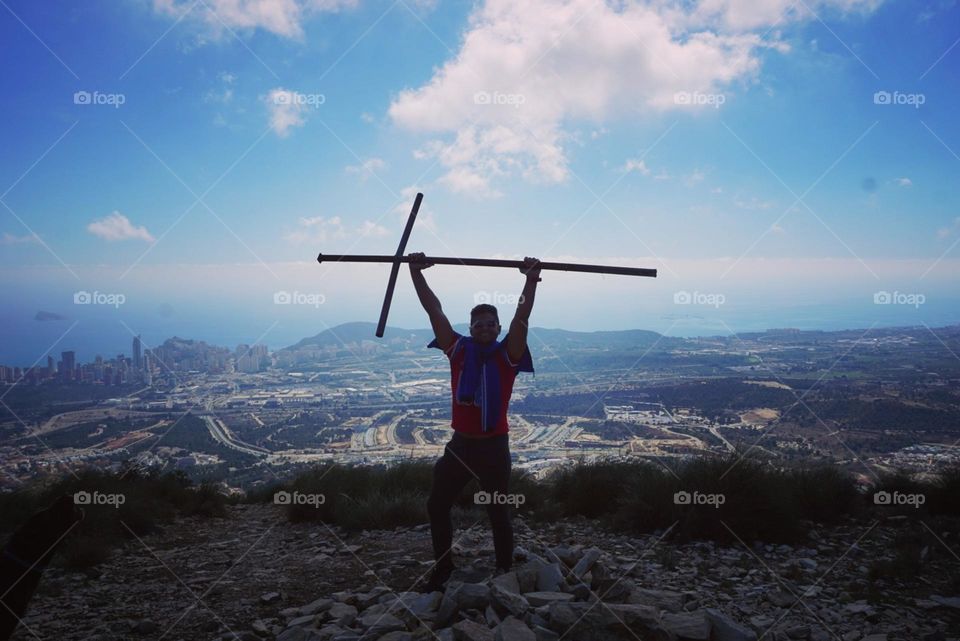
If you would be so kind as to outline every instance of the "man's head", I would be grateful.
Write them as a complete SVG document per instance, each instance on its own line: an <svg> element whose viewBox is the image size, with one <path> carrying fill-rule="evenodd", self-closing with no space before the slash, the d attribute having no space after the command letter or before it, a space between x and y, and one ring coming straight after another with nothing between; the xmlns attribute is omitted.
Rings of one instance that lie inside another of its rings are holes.
<svg viewBox="0 0 960 641"><path fill-rule="evenodd" d="M471 337L477 342L483 344L487 344L496 340L501 330L497 309L493 305L487 304L479 304L472 309L470 313L471 318L470 329Z"/></svg>

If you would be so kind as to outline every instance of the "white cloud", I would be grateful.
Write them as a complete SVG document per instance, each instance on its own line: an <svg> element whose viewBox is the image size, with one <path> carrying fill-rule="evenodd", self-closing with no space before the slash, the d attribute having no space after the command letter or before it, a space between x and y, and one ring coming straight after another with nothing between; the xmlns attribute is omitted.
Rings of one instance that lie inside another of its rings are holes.
<svg viewBox="0 0 960 641"><path fill-rule="evenodd" d="M22 236L18 236L5 232L0 237L0 245L32 244L35 243L39 245L40 241L39 237L32 233Z"/></svg>
<svg viewBox="0 0 960 641"><path fill-rule="evenodd" d="M492 188L487 177L481 173L464 166L451 168L445 175L438 179L438 183L444 185L455 193L469 194L483 198L496 198L503 194L499 191Z"/></svg>
<svg viewBox="0 0 960 641"><path fill-rule="evenodd" d="M237 75L227 72L221 72L218 77L220 81L220 86L209 90L203 95L203 101L208 103L215 102L226 104L232 101L233 97L233 85L235 85L237 79Z"/></svg>
<svg viewBox="0 0 960 641"><path fill-rule="evenodd" d="M937 238L942 240L951 237L955 233L960 230L960 217L958 217L953 220L952 226L943 227L937 230L936 234Z"/></svg>
<svg viewBox="0 0 960 641"><path fill-rule="evenodd" d="M284 239L294 245L327 243L332 240L341 240L352 236L381 237L389 234L389 230L373 221L364 221L355 228L348 228L339 216L329 217L316 216L312 217L302 217L298 220L297 227L283 236Z"/></svg>
<svg viewBox="0 0 960 641"><path fill-rule="evenodd" d="M436 6L438 0L410 0L413 7L423 12L428 12L433 10Z"/></svg>
<svg viewBox="0 0 960 641"><path fill-rule="evenodd" d="M281 88L274 88L263 99L267 106L269 111L270 126L279 137L286 137L289 133L291 128L302 126L305 122L304 114L307 108L306 102L297 98L302 94Z"/></svg>
<svg viewBox="0 0 960 641"><path fill-rule="evenodd" d="M738 196L734 200L734 205L740 209L749 210L767 210L774 207L775 203L773 201L761 200L755 196L745 199Z"/></svg>
<svg viewBox="0 0 960 641"><path fill-rule="evenodd" d="M757 35L689 34L684 41L676 38L656 9L632 4L618 11L599 0L569 0L565 2L489 0L470 20L471 26L456 57L437 71L429 83L419 88L400 92L388 110L393 122L414 130L456 134L453 140L431 140L421 151L421 157L437 157L448 173L443 183L459 191L495 194L490 180L508 173L519 173L532 182L560 183L568 178L568 160L564 145L573 137L563 129L566 122L576 119L596 121L646 110L675 109L674 94L682 90L711 90L716 84L755 76L760 64L751 52L762 44Z"/></svg>
<svg viewBox="0 0 960 641"><path fill-rule="evenodd" d="M384 227L372 221L364 221L357 230L357 233L362 236L369 236L380 237L389 235L389 231Z"/></svg>
<svg viewBox="0 0 960 641"><path fill-rule="evenodd" d="M685 177L685 183L689 188L701 182L705 179L705 173L699 169L695 169L692 173Z"/></svg>
<svg viewBox="0 0 960 641"><path fill-rule="evenodd" d="M221 37L226 30L248 30L261 29L285 37L299 39L303 37L303 21L314 14L356 7L358 0L208 0L198 3L193 0L153 0L153 7L156 12L178 19L182 17L203 24L214 37Z"/></svg>
<svg viewBox="0 0 960 641"><path fill-rule="evenodd" d="M118 211L114 211L106 217L94 221L87 225L87 230L94 235L105 240L111 241L137 239L149 242L154 242L154 238L144 226L134 226L129 219Z"/></svg>
<svg viewBox="0 0 960 641"><path fill-rule="evenodd" d="M425 190L418 185L412 185L401 189L401 199L393 210L400 222L405 225L417 193ZM429 231L434 235L438 235L438 229L435 217L429 205L422 204L418 212L415 227L418 228L423 228Z"/></svg>
<svg viewBox="0 0 960 641"><path fill-rule="evenodd" d="M351 165L346 167L345 170L348 173L352 173L359 174L364 181L379 170L380 170L386 167L386 162L382 159L375 156L364 161L359 165Z"/></svg>
<svg viewBox="0 0 960 641"><path fill-rule="evenodd" d="M691 107L674 102L678 92L713 94L730 85L757 80L760 69L759 50L768 46L786 50L776 35L745 32L741 29L776 25L789 0L768 0L762 3L739 0L705 0L693 9L656 0L645 5L635 1L608 3L603 0L486 0L471 16L460 49L421 87L403 90L394 99L387 112L396 125L437 136L419 149L418 158L437 158L448 173L439 181L456 191L489 196L498 194L491 181L506 175L520 175L532 182L560 183L568 179L568 153L574 120L601 124L608 120ZM814 6L869 7L872 3L853 0L833 0L828 3L810 1ZM794 11L787 19L810 16Z"/></svg>
<svg viewBox="0 0 960 641"><path fill-rule="evenodd" d="M809 0L803 3L791 0L700 0L691 12L685 14L674 9L670 14L675 24L691 28L711 26L724 31L740 31L785 25L792 22L814 19L815 13L823 17L823 9L834 9L844 13L864 13L872 11L881 4L882 0Z"/></svg>
<svg viewBox="0 0 960 641"><path fill-rule="evenodd" d="M332 239L346 239L347 233L339 216L328 218L321 216L314 217L301 217L295 230L284 235L284 239L295 245L306 244L324 243Z"/></svg>
<svg viewBox="0 0 960 641"><path fill-rule="evenodd" d="M624 165L621 169L624 172L636 171L646 176L650 174L651 170L646 165L644 160L640 159L627 159Z"/></svg>
<svg viewBox="0 0 960 641"><path fill-rule="evenodd" d="M913 183L911 179L907 177L900 177L895 180L897 185L903 187L911 187Z"/></svg>

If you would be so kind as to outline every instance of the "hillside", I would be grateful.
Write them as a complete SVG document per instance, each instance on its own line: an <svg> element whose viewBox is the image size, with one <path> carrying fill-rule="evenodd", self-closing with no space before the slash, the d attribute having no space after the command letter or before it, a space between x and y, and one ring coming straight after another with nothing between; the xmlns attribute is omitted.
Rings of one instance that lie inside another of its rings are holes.
<svg viewBox="0 0 960 641"><path fill-rule="evenodd" d="M603 531L587 520L565 520L532 529L522 517L515 517L516 559L512 573L491 579L493 549L485 514L454 511L457 571L443 594L410 591L431 567L430 535L427 525L351 534L334 525L289 523L278 505L230 505L226 519L189 517L128 543L107 562L81 573L51 567L14 639L277 639L281 641L381 639L387 640L588 639L782 639L882 641L956 638L960 625L960 600L955 595L959 564L941 549L927 548L922 577L909 575L878 583L866 567L879 559L897 559L897 546L908 525L900 516L872 524L857 522L812 529L806 542L791 546L696 543L679 545L661 540L663 535L625 536Z"/></svg>

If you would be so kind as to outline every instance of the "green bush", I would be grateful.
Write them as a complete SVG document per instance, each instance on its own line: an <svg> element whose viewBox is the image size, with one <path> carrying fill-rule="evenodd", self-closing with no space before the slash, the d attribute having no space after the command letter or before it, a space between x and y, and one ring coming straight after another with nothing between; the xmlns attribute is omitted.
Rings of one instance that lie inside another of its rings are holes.
<svg viewBox="0 0 960 641"><path fill-rule="evenodd" d="M3 527L12 532L31 515L49 506L61 495L75 496L82 491L90 496L103 495L122 498L99 504L94 502L78 504L85 516L70 532L61 545L54 562L73 568L89 567L105 561L112 551L129 539L150 533L179 515L224 516L226 500L214 485L206 484L196 487L181 471L164 473L146 472L133 468L127 468L119 472L88 470L54 479L42 479L15 493L3 496L0 504L4 509Z"/></svg>
<svg viewBox="0 0 960 641"><path fill-rule="evenodd" d="M932 514L956 516L960 516L960 466L952 466L942 472L929 488L930 497L929 504L929 509Z"/></svg>
<svg viewBox="0 0 960 641"><path fill-rule="evenodd" d="M935 488L934 483L921 481L913 478L903 471L895 472L881 475L877 483L870 487L864 498L869 510L886 515L926 516L929 510L933 492ZM909 503L895 503L893 497L889 504L877 503L877 497L883 493L890 497L898 495L920 495L924 498L919 506Z"/></svg>
<svg viewBox="0 0 960 641"><path fill-rule="evenodd" d="M512 469L509 492L524 495L524 503L512 511L540 524L564 518L586 518L626 532L641 533L666 532L678 540L702 539L726 542L796 542L804 539L806 522L833 524L866 511L897 510L915 516L928 513L949 520L958 514L957 504L960 493L960 468L950 468L933 481L917 481L902 473L884 476L873 490L862 496L851 474L830 466L778 468L759 458L730 456L707 456L664 464L650 461L581 461L559 468L542 480L519 468ZM124 495L123 505L86 505L86 517L63 547L62 562L76 568L100 563L122 540L147 534L179 515L224 517L228 501L211 482L195 486L182 472L161 474L129 469L121 473L90 471L33 485L18 492L0 496L5 526L11 528L61 494L82 491ZM312 468L290 480L266 485L248 492L247 502L273 502L278 492L322 496L322 501L291 501L286 509L290 521L334 523L350 530L383 529L427 523L426 505L433 479L433 461L414 460L387 466L355 466L327 463ZM923 494L927 500L920 510L909 506L888 508L872 504L875 491ZM480 487L472 478L455 501L454 508L460 519L484 519L483 508L474 504L473 495ZM888 563L875 566L875 576L896 575L909 571L907 549L894 567ZM678 493L701 499L684 502ZM722 496L721 502L702 499Z"/></svg>
<svg viewBox="0 0 960 641"><path fill-rule="evenodd" d="M799 511L799 518L827 524L837 523L846 517L858 515L862 506L862 498L856 487L855 479L848 473L838 468L825 465L819 465L812 468L800 468L788 472L788 481Z"/></svg>
<svg viewBox="0 0 960 641"><path fill-rule="evenodd" d="M262 499L272 501L276 492L287 492L291 499L287 507L288 518L293 522L322 522L340 525L349 529L384 528L421 523L426 520L426 501L432 481L432 464L420 461L406 461L393 466L347 466L330 463L318 466L298 476L285 485L274 488L273 494L257 493ZM296 502L296 494L323 499Z"/></svg>
<svg viewBox="0 0 960 641"><path fill-rule="evenodd" d="M542 481L518 468L512 470L509 492L524 495L524 504L514 511L540 523L566 518L596 519L611 527L640 534L670 529L677 539L704 539L728 542L738 541L796 542L805 535L803 521L834 523L855 512L862 501L852 477L841 470L828 467L777 469L762 460L732 456L702 457L676 463L671 468L649 461L582 461L557 469ZM391 466L360 467L331 464L320 465L286 483L259 489L250 497L269 502L277 491L324 496L323 504L291 503L286 510L291 521L321 521L353 529L386 528L426 522L425 504L432 484L433 461L409 461ZM473 494L481 488L473 478L454 502L455 508L466 514L482 515L482 509L474 505ZM676 501L679 492L694 497L723 496L712 503Z"/></svg>
<svg viewBox="0 0 960 641"><path fill-rule="evenodd" d="M613 511L622 498L629 494L627 481L643 474L647 464L642 463L605 462L585 463L581 458L573 465L560 468L548 477L549 499L559 506L559 512L564 516L583 516L587 518L595 518Z"/></svg>
<svg viewBox="0 0 960 641"><path fill-rule="evenodd" d="M653 462L598 461L561 469L548 478L549 491L546 511L559 516L601 519L614 528L639 533L670 530L677 539L704 539L722 541L742 541L796 542L804 535L802 519L832 524L851 513L860 501L853 478L841 470L825 467L779 470L758 459L732 456L700 457L678 463L669 468ZM694 498L721 497L710 503L696 503ZM690 497L690 503L682 503L684 497Z"/></svg>
<svg viewBox="0 0 960 641"><path fill-rule="evenodd" d="M425 501L422 493L400 490L383 494L374 494L357 500L345 499L340 502L337 516L338 524L346 529L355 531L366 529L390 529L400 526L412 526L420 524L427 520Z"/></svg>
<svg viewBox="0 0 960 641"><path fill-rule="evenodd" d="M388 529L399 526L420 524L428 521L426 506L433 480L433 461L403 461L389 466L347 466L329 463L319 465L285 483L260 488L248 494L248 501L272 502L277 492L289 493L290 501L286 508L287 518L293 522L322 522L339 525L351 530L368 529ZM509 492L513 494L523 494L525 501L516 511L527 514L543 507L549 490L528 472L514 468L511 473ZM461 491L454 503L455 507L464 512L472 514L482 513L474 503L474 494L481 489L476 479L471 479ZM302 500L297 503L294 493L315 497L322 496L323 502Z"/></svg>

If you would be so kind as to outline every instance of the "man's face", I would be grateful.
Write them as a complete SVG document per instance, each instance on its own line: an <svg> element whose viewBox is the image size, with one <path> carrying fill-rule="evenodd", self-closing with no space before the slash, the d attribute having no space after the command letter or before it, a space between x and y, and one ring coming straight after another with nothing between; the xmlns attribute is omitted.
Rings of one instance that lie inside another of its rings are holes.
<svg viewBox="0 0 960 641"><path fill-rule="evenodd" d="M501 330L501 327L495 315L488 312L478 314L474 317L470 327L471 337L480 344L489 344L496 340Z"/></svg>

